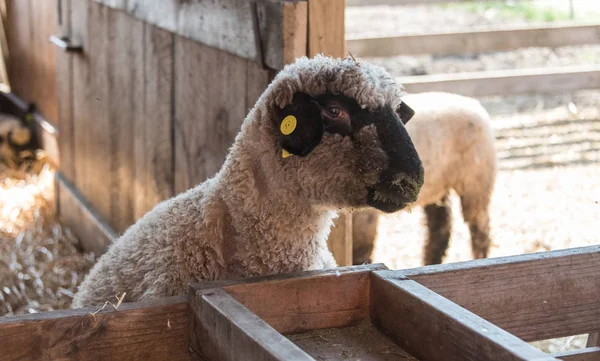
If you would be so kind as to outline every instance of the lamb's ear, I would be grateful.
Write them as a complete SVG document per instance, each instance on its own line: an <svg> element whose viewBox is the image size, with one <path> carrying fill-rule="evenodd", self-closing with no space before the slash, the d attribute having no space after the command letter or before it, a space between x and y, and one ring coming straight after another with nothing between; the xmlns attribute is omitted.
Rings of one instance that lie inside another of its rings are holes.
<svg viewBox="0 0 600 361"><path fill-rule="evenodd" d="M284 157L287 153L303 157L307 155L320 143L324 130L324 126L321 114L321 108L317 102L311 97L304 93L296 93L293 97L292 102L278 112L278 124L279 142L284 151Z"/></svg>
<svg viewBox="0 0 600 361"><path fill-rule="evenodd" d="M397 113L400 118L402 122L402 123L406 125L410 119L414 116L415 112L413 109L404 102L402 102L397 110Z"/></svg>

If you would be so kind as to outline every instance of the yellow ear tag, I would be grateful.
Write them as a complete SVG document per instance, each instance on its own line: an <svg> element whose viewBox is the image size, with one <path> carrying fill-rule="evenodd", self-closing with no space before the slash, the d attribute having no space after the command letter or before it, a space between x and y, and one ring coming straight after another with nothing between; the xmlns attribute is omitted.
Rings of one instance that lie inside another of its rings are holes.
<svg viewBox="0 0 600 361"><path fill-rule="evenodd" d="M289 135L290 134L295 130L297 123L297 122L296 118L292 115L287 115L283 120L280 127L280 131L285 135Z"/></svg>
<svg viewBox="0 0 600 361"><path fill-rule="evenodd" d="M284 149L282 149L282 156L283 158L287 158L288 157L292 155L287 151Z"/></svg>

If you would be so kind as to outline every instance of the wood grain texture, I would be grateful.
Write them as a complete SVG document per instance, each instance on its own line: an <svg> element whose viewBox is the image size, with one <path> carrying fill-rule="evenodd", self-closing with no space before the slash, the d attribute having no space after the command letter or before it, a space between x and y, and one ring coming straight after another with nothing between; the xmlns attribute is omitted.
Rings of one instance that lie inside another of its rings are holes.
<svg viewBox="0 0 600 361"><path fill-rule="evenodd" d="M110 305L93 317L90 313L98 310L93 308L85 308L0 318L0 348L2 352L2 359L7 361L26 360L54 360L58 361L75 360L99 361L104 360L190 360L188 349L188 297L173 297L147 302L121 304L116 312Z"/></svg>
<svg viewBox="0 0 600 361"><path fill-rule="evenodd" d="M176 193L184 191L211 177L220 169L229 148L238 132L247 113L245 101L235 101L235 99L246 99L246 94L248 61L219 50L177 36L175 42L175 186Z"/></svg>
<svg viewBox="0 0 600 361"><path fill-rule="evenodd" d="M111 189L110 196L110 224L118 233L122 233L135 221L134 210L134 200L136 184L134 143L140 136L139 129L134 126L145 121L144 106L144 98L145 76L144 72L145 40L144 24L119 11L108 10L108 34L104 35L108 37L109 44L108 71L108 100L109 108L108 113L109 121L110 153L106 155L110 160ZM100 73L94 77L103 77ZM103 36L101 33L94 36Z"/></svg>
<svg viewBox="0 0 600 361"><path fill-rule="evenodd" d="M600 25L569 25L559 23L541 27L517 27L493 30L483 30L446 33L436 33L390 37L348 39L346 45L353 55L363 57L383 57L401 55L414 55L418 54L439 55L474 54L495 51L506 51L529 47L558 47L600 43Z"/></svg>
<svg viewBox="0 0 600 361"><path fill-rule="evenodd" d="M208 289L198 291L190 302L194 315L190 328L190 334L191 348L204 359L209 360L235 361L239 360L256 361L275 361L284 360L315 361L311 357L233 298L221 289Z"/></svg>
<svg viewBox="0 0 600 361"><path fill-rule="evenodd" d="M75 157L74 130L72 109L73 107L73 59L72 55L57 47L54 50L56 61L56 66L55 71L56 75L57 103L57 125L59 130L58 141L60 165L60 169L64 175L70 182L75 183ZM60 14L59 15L60 23L57 27L57 34L58 36L71 34L71 0L61 0Z"/></svg>
<svg viewBox="0 0 600 361"><path fill-rule="evenodd" d="M261 27L267 32L261 32L260 38L256 29L256 19L254 15L253 2L242 0L200 1L159 0L130 0L126 2L121 0L93 0L108 6L125 11L132 16L149 24L157 26L174 34L223 51L247 60L261 62L261 44L263 45L262 53L266 55L266 65L274 69L280 69L283 65L284 33L283 28L290 30L289 26L283 24L282 8L288 4L293 4L286 11L296 14L304 8L296 3L306 3L306 0L258 0L258 5L261 9ZM295 27L301 33L306 31L300 26ZM296 43L296 39L287 38L291 40Z"/></svg>
<svg viewBox="0 0 600 361"><path fill-rule="evenodd" d="M567 361L596 361L600 359L600 347L590 347L582 349L568 351L557 353L552 354L552 356L560 360Z"/></svg>
<svg viewBox="0 0 600 361"><path fill-rule="evenodd" d="M371 317L377 328L397 342L401 347L420 360L435 361L468 361L497 361L522 360L551 361L556 359L543 353L525 342L412 280L408 280L387 271L379 271L372 274L371 287Z"/></svg>
<svg viewBox="0 0 600 361"><path fill-rule="evenodd" d="M307 40L308 5L306 1L290 2L264 2L257 2L258 29L262 54L266 66L275 69L280 69L286 64L293 62L297 57L306 55L308 39ZM261 59L261 54L258 54L258 58Z"/></svg>
<svg viewBox="0 0 600 361"><path fill-rule="evenodd" d="M600 329L600 284L597 279L600 268L600 245L522 255L431 266L399 271L395 271L395 274L410 278L526 341L540 340L586 333Z"/></svg>
<svg viewBox="0 0 600 361"><path fill-rule="evenodd" d="M471 96L512 95L528 93L557 93L587 89L596 89L600 87L600 65L576 65L572 66L505 70L495 70L475 72L411 76L397 78L397 82L404 85L407 92L412 93L431 91L439 91L454 92L462 95Z"/></svg>
<svg viewBox="0 0 600 361"><path fill-rule="evenodd" d="M141 116L136 116L134 129L136 133L134 138L135 172L134 217L138 219L160 202L174 196L173 125L174 80L173 76L174 62L173 56L174 36L158 27L146 24L144 39L145 46L144 81L145 87L143 93L144 109Z"/></svg>
<svg viewBox="0 0 600 361"><path fill-rule="evenodd" d="M108 64L109 50L108 8L93 2L85 0L71 0L73 40L83 44L84 52L73 56L73 123L75 155L75 170L76 186L78 190L100 216L110 222L111 218L111 188L112 184L111 129L109 110Z"/></svg>
<svg viewBox="0 0 600 361"><path fill-rule="evenodd" d="M12 91L27 102L35 102L40 112L46 119L55 124L57 120L57 93L55 73L55 49L47 39L56 32L57 14L57 7L53 1L17 0L6 0L7 16L5 26L9 52L7 68Z"/></svg>
<svg viewBox="0 0 600 361"><path fill-rule="evenodd" d="M342 327L354 324L368 316L369 298L369 274L376 269L385 269L384 265L372 265L338 268L330 270L312 271L238 280L218 281L214 283L193 284L190 293L213 286L222 287L230 295L282 334L301 332L316 329L336 327Z"/></svg>
<svg viewBox="0 0 600 361"><path fill-rule="evenodd" d="M308 2L297 1L299 2L286 2L282 4L283 10L283 21L282 25L283 29L283 65L294 62L296 58L307 55L308 39Z"/></svg>
<svg viewBox="0 0 600 361"><path fill-rule="evenodd" d="M248 62L247 72L247 76L245 108L247 114L254 107L256 102L260 96L266 89L275 74L275 71L266 69L254 62Z"/></svg>
<svg viewBox="0 0 600 361"><path fill-rule="evenodd" d="M342 57L346 56L345 41L345 0L308 0L308 55L312 57L317 54L321 53L335 57Z"/></svg>
<svg viewBox="0 0 600 361"><path fill-rule="evenodd" d="M55 174L55 178L57 194L59 220L70 228L78 237L80 241L80 245L85 252L92 251L97 257L104 253L108 246L116 240L118 236L116 232L107 224L106 220L96 213L92 206L88 203L71 183L66 178L60 171Z"/></svg>

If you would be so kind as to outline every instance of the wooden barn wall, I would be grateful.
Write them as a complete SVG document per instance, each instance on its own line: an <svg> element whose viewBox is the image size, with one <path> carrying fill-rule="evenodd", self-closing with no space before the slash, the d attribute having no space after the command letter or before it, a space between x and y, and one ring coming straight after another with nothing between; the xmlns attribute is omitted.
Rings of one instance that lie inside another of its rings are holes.
<svg viewBox="0 0 600 361"><path fill-rule="evenodd" d="M136 19L124 12L87 0L73 0L68 4L63 0L63 11L70 19L67 30L75 42L82 42L85 50L82 55L59 55L67 59L57 69L59 78L65 80L59 82L61 118L60 124L61 170L66 182L88 202L94 212L119 234L160 201L186 190L215 174L221 165L245 116L268 84L274 72L254 62L182 37ZM97 231L85 225L86 215L76 209L80 205L59 189L59 208L62 218L76 230L86 248L101 254L110 239L98 240Z"/></svg>
<svg viewBox="0 0 600 361"><path fill-rule="evenodd" d="M57 17L57 7L55 1L47 0L4 0L6 5L5 27L9 54L7 69L9 76L9 81L13 92L26 102L35 102L39 110L46 119L52 122L57 122L57 101L55 67L55 51L48 39L56 31Z"/></svg>

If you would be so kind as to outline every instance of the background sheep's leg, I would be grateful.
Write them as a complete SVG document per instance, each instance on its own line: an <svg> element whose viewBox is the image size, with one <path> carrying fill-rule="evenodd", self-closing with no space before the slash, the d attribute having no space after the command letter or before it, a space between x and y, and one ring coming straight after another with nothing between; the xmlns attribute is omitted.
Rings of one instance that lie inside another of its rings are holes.
<svg viewBox="0 0 600 361"><path fill-rule="evenodd" d="M425 265L437 264L441 264L449 244L452 228L452 221L450 201L447 194L437 203L424 206L424 211L426 219L428 234L424 249L424 258L423 260Z"/></svg>
<svg viewBox="0 0 600 361"><path fill-rule="evenodd" d="M374 244L377 237L377 232L379 221L379 211L369 209L369 210L353 212L352 216L353 234L352 233L353 243L353 264L355 265L368 263L372 262L371 256L374 248Z"/></svg>
<svg viewBox="0 0 600 361"><path fill-rule="evenodd" d="M491 244L489 218L489 212L488 208L490 199L490 195L486 192L482 192L481 194L475 195L462 195L461 200L463 216L466 223L468 224L471 238L472 254L473 258L478 259L483 258L487 258L489 250Z"/></svg>

